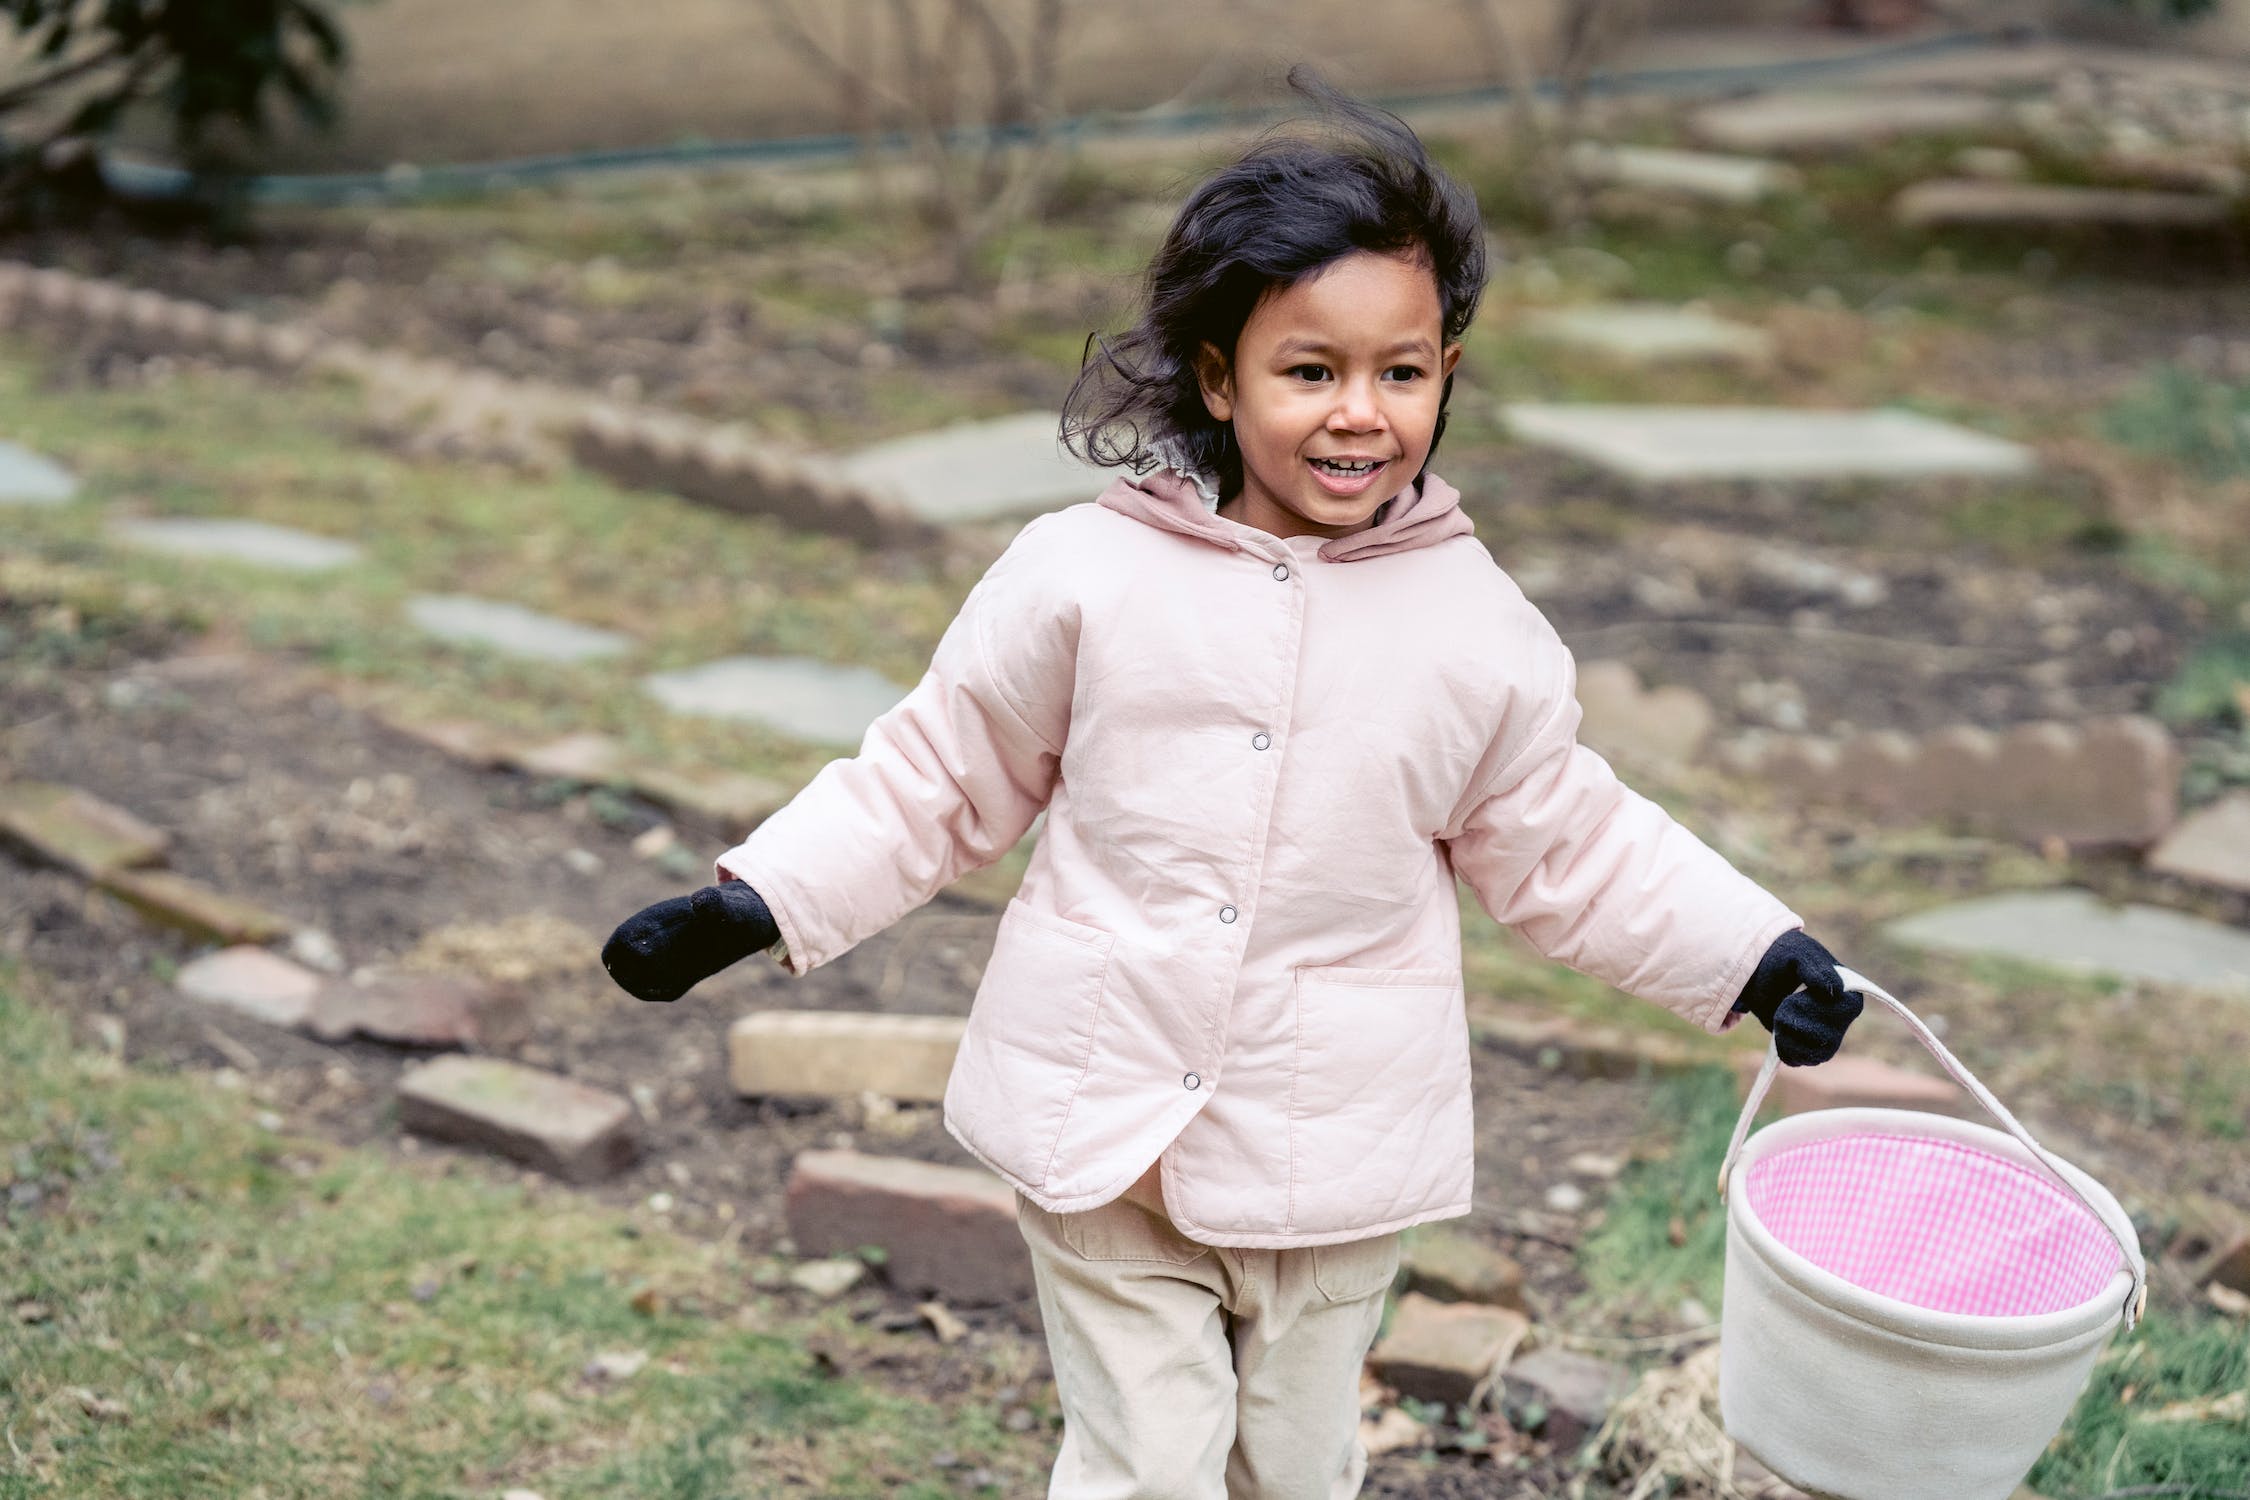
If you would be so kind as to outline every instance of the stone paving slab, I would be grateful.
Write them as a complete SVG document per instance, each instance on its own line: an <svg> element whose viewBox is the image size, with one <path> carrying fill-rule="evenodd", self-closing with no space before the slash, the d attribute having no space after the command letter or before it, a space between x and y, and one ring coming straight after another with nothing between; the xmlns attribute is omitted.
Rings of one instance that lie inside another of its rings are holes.
<svg viewBox="0 0 2250 1500"><path fill-rule="evenodd" d="M326 981L322 975L260 947L241 944L197 957L181 967L174 982L181 993L193 999L215 1005L272 1026L296 1029L304 1026Z"/></svg>
<svg viewBox="0 0 2250 1500"><path fill-rule="evenodd" d="M125 518L112 522L112 532L130 545L180 556L220 559L283 571L319 573L356 562L362 553L355 544L264 522L226 518Z"/></svg>
<svg viewBox="0 0 2250 1500"><path fill-rule="evenodd" d="M679 713L757 722L812 743L857 747L870 724L902 699L909 691L865 667L840 666L811 658L737 656L643 678L644 685L667 708Z"/></svg>
<svg viewBox="0 0 2250 1500"><path fill-rule="evenodd" d="M639 1146L634 1108L622 1096L547 1072L493 1058L447 1056L406 1074L398 1086L399 1121L403 1128L437 1139L492 1150L566 1181L584 1184L611 1176L629 1165Z"/></svg>
<svg viewBox="0 0 2250 1500"><path fill-rule="evenodd" d="M112 868L97 875L93 883L138 910L148 920L182 931L199 941L229 944L262 944L288 935L297 926L291 919L168 870Z"/></svg>
<svg viewBox="0 0 2250 1500"><path fill-rule="evenodd" d="M1933 91L1835 91L1764 94L1704 107L1689 116L1688 129L1701 142L1726 151L1777 152L1850 150L1909 135L1954 133L1977 130L2003 120L2006 108L1998 101L1980 94Z"/></svg>
<svg viewBox="0 0 2250 1500"><path fill-rule="evenodd" d="M1645 482L1884 479L2023 475L2034 470L2034 457L2025 447L1914 413L1890 410L1839 412L1762 408L1518 403L1503 408L1504 420L1519 439L1563 451L1630 479Z"/></svg>
<svg viewBox="0 0 2250 1500"><path fill-rule="evenodd" d="M2199 810L2177 825L2148 856L2148 867L2161 873L2233 891L2250 893L2250 793L2237 792Z"/></svg>
<svg viewBox="0 0 2250 1500"><path fill-rule="evenodd" d="M38 861L67 869L89 880L108 870L148 865L162 861L168 846L168 835L123 809L68 785L33 781L0 782L0 847L7 847Z"/></svg>
<svg viewBox="0 0 2250 1500"><path fill-rule="evenodd" d="M890 498L918 517L942 524L1031 514L1093 499L1109 480L1105 472L1086 465L1058 445L1059 414L1034 411L982 422L959 424L874 445L842 457L837 464L844 479Z"/></svg>
<svg viewBox="0 0 2250 1500"><path fill-rule="evenodd" d="M1654 303L1597 304L1535 313L1524 321L1527 331L1554 342L1637 363L1653 363L1671 360L1718 360L1753 365L1771 360L1775 347L1773 337L1762 329L1716 316L1701 309Z"/></svg>
<svg viewBox="0 0 2250 1500"><path fill-rule="evenodd" d="M2072 971L2188 986L2250 991L2250 932L2146 904L2110 907L2083 890L2058 889L2001 894L1932 909L1886 924L1885 935L1912 947L2007 957Z"/></svg>
<svg viewBox="0 0 2250 1500"><path fill-rule="evenodd" d="M969 1306L1025 1301L1035 1294L1030 1257L1018 1228L1015 1189L983 1167L960 1167L840 1150L809 1150L796 1155L786 1188L789 1231L800 1255L842 1254L872 1243L885 1248L884 1275L894 1288L915 1295L938 1295L952 1305Z"/></svg>
<svg viewBox="0 0 2250 1500"><path fill-rule="evenodd" d="M929 1103L942 1101L966 1021L964 1017L828 1011L761 1011L739 1019L729 1031L730 1081L738 1093L751 1097L850 1098L869 1092L900 1100Z"/></svg>
<svg viewBox="0 0 2250 1500"><path fill-rule="evenodd" d="M1915 184L1902 191L1892 203L1893 217L1905 228L2005 226L2036 229L2105 228L2137 230L2216 229L2232 221L2236 209L2228 199L2210 194L1957 179L1942 179Z"/></svg>
<svg viewBox="0 0 2250 1500"><path fill-rule="evenodd" d="M77 481L69 472L41 455L11 443L0 441L0 505L57 506L69 502L77 492Z"/></svg>
<svg viewBox="0 0 2250 1500"><path fill-rule="evenodd" d="M1735 205L1749 205L1800 186L1800 174L1784 163L1762 158L1648 147L1616 146L1583 141L1571 151L1570 163L1584 181Z"/></svg>
<svg viewBox="0 0 2250 1500"><path fill-rule="evenodd" d="M527 659L566 663L613 657L629 651L635 643L622 633L574 622L509 603L462 595L419 595L407 601L408 616L425 631L449 642L486 648L505 655Z"/></svg>

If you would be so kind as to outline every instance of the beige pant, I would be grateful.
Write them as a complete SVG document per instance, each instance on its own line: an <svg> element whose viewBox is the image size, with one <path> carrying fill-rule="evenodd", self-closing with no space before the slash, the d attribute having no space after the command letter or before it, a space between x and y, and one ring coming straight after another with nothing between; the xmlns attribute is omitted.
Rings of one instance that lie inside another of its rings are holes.
<svg viewBox="0 0 2250 1500"><path fill-rule="evenodd" d="M1399 1263L1399 1233L1335 1245L1271 1250L1212 1247L1186 1239L1165 1216L1156 1166L1121 1197L1093 1211L1053 1214L1017 1194L1018 1221L1032 1254L1038 1296L1065 1424L1048 1500L1350 1500L1362 1487L1368 1456L1358 1440L1360 1373Z"/></svg>

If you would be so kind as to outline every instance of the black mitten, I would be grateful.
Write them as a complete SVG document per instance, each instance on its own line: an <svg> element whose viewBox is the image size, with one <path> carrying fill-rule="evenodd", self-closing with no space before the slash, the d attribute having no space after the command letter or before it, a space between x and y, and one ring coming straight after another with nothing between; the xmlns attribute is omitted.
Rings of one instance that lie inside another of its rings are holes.
<svg viewBox="0 0 2250 1500"><path fill-rule="evenodd" d="M781 935L764 902L746 883L730 881L654 904L629 917L617 927L600 954L604 967L621 987L643 1001L672 1002L703 979L776 942Z"/></svg>
<svg viewBox="0 0 2250 1500"><path fill-rule="evenodd" d="M1860 1015L1864 1003L1862 995L1846 990L1831 953L1800 929L1781 934L1764 954L1732 1010L1755 1015L1774 1036L1780 1062L1792 1066L1816 1065L1834 1057L1850 1024Z"/></svg>

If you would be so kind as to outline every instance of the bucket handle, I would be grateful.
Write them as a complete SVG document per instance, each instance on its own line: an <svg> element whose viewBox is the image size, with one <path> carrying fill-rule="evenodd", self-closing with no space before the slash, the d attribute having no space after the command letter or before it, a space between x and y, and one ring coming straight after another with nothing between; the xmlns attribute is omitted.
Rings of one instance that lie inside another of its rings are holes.
<svg viewBox="0 0 2250 1500"><path fill-rule="evenodd" d="M2125 1330L2130 1332L2144 1313L2147 1294L2145 1261L2134 1229L2120 1209L2095 1202L2064 1174L2057 1162L1943 1044L1922 1019L1898 999L1850 968L1837 969L1846 990L1876 998L1902 1019L1943 1068L2047 1168L2050 1174L2105 1225L2124 1253L2133 1281L2123 1312ZM1724 1202L1734 1164L1780 1063L1777 1037L1770 1039L1765 1060L1748 1092L1719 1173L1718 1192Z"/></svg>

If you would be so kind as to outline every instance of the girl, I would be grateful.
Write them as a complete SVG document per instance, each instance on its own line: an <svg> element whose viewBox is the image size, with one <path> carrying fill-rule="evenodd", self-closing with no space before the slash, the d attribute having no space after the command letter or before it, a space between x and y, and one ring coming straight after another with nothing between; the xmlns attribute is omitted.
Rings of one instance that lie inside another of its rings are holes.
<svg viewBox="0 0 2250 1500"><path fill-rule="evenodd" d="M793 975L827 962L1013 846L1043 808L1048 819L974 1001L943 1103L947 1130L1015 1188L1066 1423L1050 1496L1287 1500L1356 1494L1364 1476L1357 1385L1408 1226L1467 1214L1472 1196L1471 1076L1454 880L1542 952L1719 1032L1753 1012L1796 1065L1831 1056L1860 1005L1794 915L1577 745L1573 661L1555 633L1474 536L1454 489L1427 468L1486 266L1474 199L1434 168L1405 124L1304 80L1330 128L1268 137L1191 194L1149 270L1142 321L1092 354L1065 404L1064 437L1089 461L1132 468L1094 500L1031 521L971 592L916 689L718 864L719 883L628 918L604 950L605 965L635 995L667 1001L729 962L770 946Z"/></svg>

